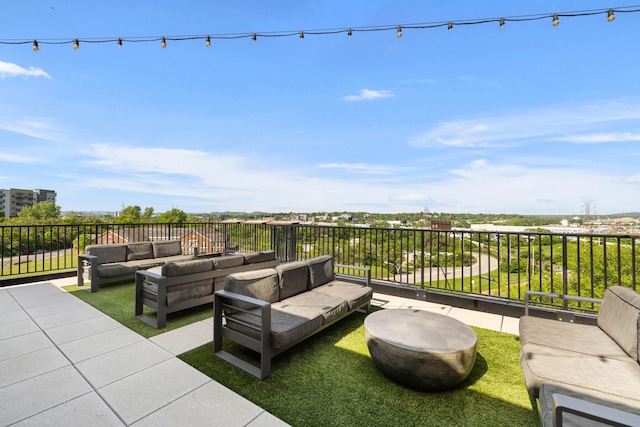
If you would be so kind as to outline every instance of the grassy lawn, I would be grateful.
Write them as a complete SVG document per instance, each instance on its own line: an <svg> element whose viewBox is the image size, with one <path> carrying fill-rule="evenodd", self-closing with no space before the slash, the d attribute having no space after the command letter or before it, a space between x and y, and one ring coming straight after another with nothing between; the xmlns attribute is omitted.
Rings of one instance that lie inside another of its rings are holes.
<svg viewBox="0 0 640 427"><path fill-rule="evenodd" d="M364 338L364 314L357 313L273 359L272 375L264 381L260 381L212 355L212 345L206 345L181 356L184 361L293 426L349 426L360 425L383 426L539 426L538 414L533 411L523 379L518 358L520 344L517 336L476 328L479 343L476 363L468 379L454 390L437 393L419 392L402 387L389 380L379 372L371 360ZM257 360L255 353L230 343L225 343L225 349L243 358Z"/></svg>
<svg viewBox="0 0 640 427"><path fill-rule="evenodd" d="M275 358L270 377L262 382L212 355L211 343L180 356L182 360L293 426L349 426L360 425L383 426L486 426L502 425L539 426L538 414L533 410L523 379L518 357L520 344L517 336L473 327L478 336L478 351L475 366L467 380L453 390L437 393L419 392L402 387L389 380L379 372L371 360L364 337L364 314L356 313ZM134 317L134 282L123 282L101 286L100 291L92 294L74 285L64 288L146 338L211 316L211 309L209 305L169 315L166 329L156 330ZM257 363L257 355L249 350L225 341L225 350ZM146 309L146 314L153 316L153 311Z"/></svg>

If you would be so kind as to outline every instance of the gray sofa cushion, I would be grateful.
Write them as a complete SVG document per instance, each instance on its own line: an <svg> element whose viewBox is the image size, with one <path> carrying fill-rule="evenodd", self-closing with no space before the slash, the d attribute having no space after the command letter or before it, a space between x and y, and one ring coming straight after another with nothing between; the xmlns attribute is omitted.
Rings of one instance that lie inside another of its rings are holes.
<svg viewBox="0 0 640 427"><path fill-rule="evenodd" d="M571 351L554 348L533 343L528 343L521 346L520 360L526 384L530 394L538 398L539 388L544 383L550 383L584 388L593 391L605 391L609 394L620 397L637 395L640 385L640 366L635 359L628 358L623 360L613 358L601 357L581 353L579 349Z"/></svg>
<svg viewBox="0 0 640 427"><path fill-rule="evenodd" d="M166 257L180 255L182 254L182 250L180 241L176 240L172 240L168 241L158 241L152 243L153 247L153 254L154 258Z"/></svg>
<svg viewBox="0 0 640 427"><path fill-rule="evenodd" d="M275 267L279 277L280 295L280 300L283 300L292 296L299 294L308 290L309 266L304 262L291 262L293 263L282 264Z"/></svg>
<svg viewBox="0 0 640 427"><path fill-rule="evenodd" d="M640 295L631 289L619 286L613 286L606 289L604 296L598 315L597 325L609 335L626 353L636 361L639 361L638 346L638 321L640 314Z"/></svg>
<svg viewBox="0 0 640 427"><path fill-rule="evenodd" d="M335 279L333 257L326 255L328 256L320 256L306 261L309 266L310 274L310 289L323 285Z"/></svg>
<svg viewBox="0 0 640 427"><path fill-rule="evenodd" d="M311 291L342 298L347 301L349 310L362 306L371 299L373 291L372 288L359 284L335 280L323 285L315 288Z"/></svg>
<svg viewBox="0 0 640 427"><path fill-rule="evenodd" d="M97 274L98 278L115 278L121 276L134 275L138 268L136 265L132 265L128 263L124 264L115 263L111 264L100 265L97 269Z"/></svg>
<svg viewBox="0 0 640 427"><path fill-rule="evenodd" d="M127 255L127 247L123 244L109 244L107 245L90 245L85 248L85 253L89 255L98 256L98 264L105 264L119 262L125 262Z"/></svg>
<svg viewBox="0 0 640 427"><path fill-rule="evenodd" d="M153 248L151 242L137 242L133 243L127 243L127 261L153 258Z"/></svg>
<svg viewBox="0 0 640 427"><path fill-rule="evenodd" d="M248 253L243 254L245 260L244 263L249 264L269 261L275 259L275 251L264 251Z"/></svg>
<svg viewBox="0 0 640 427"><path fill-rule="evenodd" d="M228 275L225 279L224 286L225 290L272 303L279 301L279 293L278 276L276 270L272 268L242 272ZM234 301L234 305L246 309L254 308L255 306Z"/></svg>
<svg viewBox="0 0 640 427"><path fill-rule="evenodd" d="M161 275L167 277L173 277L204 272L212 270L213 266L211 259L196 259L198 260L193 260L178 262L170 262L163 265L161 271Z"/></svg>
<svg viewBox="0 0 640 427"><path fill-rule="evenodd" d="M213 280L211 279L188 283L184 283L172 286L167 289L167 305L170 306L186 300L207 296L213 294Z"/></svg>
<svg viewBox="0 0 640 427"><path fill-rule="evenodd" d="M599 328L591 325L572 323L530 316L522 316L519 323L519 334L522 345L531 343L570 351L580 351L581 353L597 357L613 358L621 360L628 360L629 356L621 349L615 341Z"/></svg>
<svg viewBox="0 0 640 427"><path fill-rule="evenodd" d="M220 269L233 267L243 265L245 260L243 255L240 254L236 255L231 255L216 257L212 259L214 269Z"/></svg>
<svg viewBox="0 0 640 427"><path fill-rule="evenodd" d="M346 300L338 297L319 293L309 292L305 292L280 301L272 305L272 311L273 309L298 315L304 315L316 313L320 314L323 320L323 324L329 323L347 312L349 308Z"/></svg>
<svg viewBox="0 0 640 427"><path fill-rule="evenodd" d="M294 343L315 331L322 326L322 316L317 312L310 312L307 310L298 311L294 309L287 311L272 308L271 313L271 347L276 350L286 347ZM227 326L231 329L236 330L255 339L260 339L259 333L254 328L260 326L259 309L255 309L250 312L246 313L239 312L227 319ZM240 323L234 322L233 318L248 325L255 326L251 328Z"/></svg>
<svg viewBox="0 0 640 427"><path fill-rule="evenodd" d="M147 270L161 266L165 263L162 259L159 260L152 258L148 259L143 259L131 261L126 262L126 265L131 266L136 266L140 270Z"/></svg>

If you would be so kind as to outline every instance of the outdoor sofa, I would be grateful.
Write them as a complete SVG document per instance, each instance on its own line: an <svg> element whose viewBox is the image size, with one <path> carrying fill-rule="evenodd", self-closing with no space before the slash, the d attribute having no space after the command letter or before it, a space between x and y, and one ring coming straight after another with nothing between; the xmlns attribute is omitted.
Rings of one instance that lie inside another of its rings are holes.
<svg viewBox="0 0 640 427"><path fill-rule="evenodd" d="M100 284L125 280L134 278L136 271L149 269L166 263L194 259L197 255L197 248L192 248L193 254L183 255L182 246L180 240L167 240L165 241L143 242L134 242L123 244L99 244L86 246L84 254L78 254L77 283L79 287L84 287L85 280L91 281L90 292L97 292Z"/></svg>
<svg viewBox="0 0 640 427"><path fill-rule="evenodd" d="M613 286L606 289L602 300L596 299L528 291L525 300L525 315L520 320L520 335L521 345L520 360L527 388L532 398L538 398L540 417L542 426L640 425L640 295L631 289L619 286ZM596 325L590 324L557 321L528 315L529 299L533 296L542 296L600 304Z"/></svg>
<svg viewBox="0 0 640 427"><path fill-rule="evenodd" d="M224 290L215 291L213 350L216 356L260 379L264 379L270 375L272 358L363 307L369 313L372 294L370 269L335 264L331 256L321 256L312 259L284 264L272 268L228 275L224 283ZM249 363L222 349L225 338L260 353L260 366ZM345 273L336 275L334 268ZM357 276L355 272L361 272L364 276Z"/></svg>
<svg viewBox="0 0 640 427"><path fill-rule="evenodd" d="M160 267L156 267L149 270L137 270L135 276L135 314L137 318L158 329L165 327L167 314L193 307L213 302L213 292L217 289L222 289L225 277L229 274L277 266L279 262L275 255L275 250L247 253L236 253L215 257L195 259L179 262L168 262ZM153 309L157 312L156 320L143 313L144 305Z"/></svg>

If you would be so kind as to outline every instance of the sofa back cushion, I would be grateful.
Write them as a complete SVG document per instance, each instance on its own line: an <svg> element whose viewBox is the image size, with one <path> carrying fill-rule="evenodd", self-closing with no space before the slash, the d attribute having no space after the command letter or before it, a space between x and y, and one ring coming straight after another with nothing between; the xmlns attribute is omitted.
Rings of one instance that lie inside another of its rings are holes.
<svg viewBox="0 0 640 427"><path fill-rule="evenodd" d="M275 269L269 268L230 274L225 278L224 289L236 293L272 303L279 302L279 292L278 275ZM251 305L234 302L235 306L245 309L250 309L255 307Z"/></svg>
<svg viewBox="0 0 640 427"><path fill-rule="evenodd" d="M161 275L167 277L174 277L210 271L213 269L212 259L196 259L198 260L193 260L178 262L170 262L163 265L161 271Z"/></svg>
<svg viewBox="0 0 640 427"><path fill-rule="evenodd" d="M144 259L153 259L153 248L151 242L133 242L127 244L127 261L137 260Z"/></svg>
<svg viewBox="0 0 640 427"><path fill-rule="evenodd" d="M267 251L263 251L242 254L244 255L244 264L250 264L262 262L270 261L275 259L275 251L271 250Z"/></svg>
<svg viewBox="0 0 640 427"><path fill-rule="evenodd" d="M279 283L280 301L308 290L309 274L309 268L306 262L299 261L276 266L275 269L278 273Z"/></svg>
<svg viewBox="0 0 640 427"><path fill-rule="evenodd" d="M181 244L179 240L170 240L168 241L158 241L152 243L153 247L153 257L156 258L172 256L181 255L182 251Z"/></svg>
<svg viewBox="0 0 640 427"><path fill-rule="evenodd" d="M123 244L108 244L104 245L92 245L86 246L85 251L86 254L96 256L98 257L98 264L102 264L118 262L125 262L127 257L127 247Z"/></svg>
<svg viewBox="0 0 640 427"><path fill-rule="evenodd" d="M333 257L326 255L313 258L306 261L309 267L310 277L310 289L312 289L325 284L333 280L335 276L334 271L334 266Z"/></svg>
<svg viewBox="0 0 640 427"><path fill-rule="evenodd" d="M640 294L628 288L617 286L613 286L606 289L598 315L597 324L610 337L631 357L635 360L639 362L639 333L638 329L640 324Z"/></svg>
<svg viewBox="0 0 640 427"><path fill-rule="evenodd" d="M212 258L214 269L220 269L233 267L243 265L244 263L244 257L240 254L236 255L229 255L218 257Z"/></svg>

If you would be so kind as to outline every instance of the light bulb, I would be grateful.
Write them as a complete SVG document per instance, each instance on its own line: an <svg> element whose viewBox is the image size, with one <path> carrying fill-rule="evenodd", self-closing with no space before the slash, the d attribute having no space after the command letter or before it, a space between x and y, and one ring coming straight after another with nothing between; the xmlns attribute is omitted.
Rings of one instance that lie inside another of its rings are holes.
<svg viewBox="0 0 640 427"><path fill-rule="evenodd" d="M206 40L205 46L208 48L212 45L211 44L210 36L208 36L207 35Z"/></svg>
<svg viewBox="0 0 640 427"><path fill-rule="evenodd" d="M499 26L500 24L500 29L503 30L505 29L505 22L504 18L500 18L500 19L499 23L500 22Z"/></svg>
<svg viewBox="0 0 640 427"><path fill-rule="evenodd" d="M119 48L121 48L123 44L122 41L121 37L120 39L119 37L117 41L118 47Z"/></svg>
<svg viewBox="0 0 640 427"><path fill-rule="evenodd" d="M255 33L252 35L252 39L253 43L256 43L257 39L257 35Z"/></svg>
<svg viewBox="0 0 640 427"><path fill-rule="evenodd" d="M74 47L73 45L74 50L79 50L79 41L80 40L76 39L74 41Z"/></svg>
<svg viewBox="0 0 640 427"><path fill-rule="evenodd" d="M33 50L34 52L38 52L39 50L38 42L35 39L33 42Z"/></svg>
<svg viewBox="0 0 640 427"><path fill-rule="evenodd" d="M300 39L303 40L304 38L304 33L302 30L300 33Z"/></svg>
<svg viewBox="0 0 640 427"><path fill-rule="evenodd" d="M348 38L351 39L352 35L352 30L349 28L347 32Z"/></svg>
<svg viewBox="0 0 640 427"><path fill-rule="evenodd" d="M448 25L448 30L451 31L452 31L453 27L453 26L452 22L449 22Z"/></svg>
<svg viewBox="0 0 640 427"><path fill-rule="evenodd" d="M608 18L607 18L609 22L613 22L615 19L615 17L613 9L609 9L608 12Z"/></svg>
<svg viewBox="0 0 640 427"><path fill-rule="evenodd" d="M166 42L166 41L165 37L162 37L161 47L164 48L166 48L167 47Z"/></svg>
<svg viewBox="0 0 640 427"><path fill-rule="evenodd" d="M397 38L402 38L403 34L401 26L398 26L397 29Z"/></svg>
<svg viewBox="0 0 640 427"><path fill-rule="evenodd" d="M552 25L555 27L559 25L559 18L557 14L554 14L553 17Z"/></svg>

